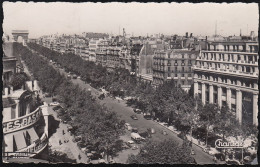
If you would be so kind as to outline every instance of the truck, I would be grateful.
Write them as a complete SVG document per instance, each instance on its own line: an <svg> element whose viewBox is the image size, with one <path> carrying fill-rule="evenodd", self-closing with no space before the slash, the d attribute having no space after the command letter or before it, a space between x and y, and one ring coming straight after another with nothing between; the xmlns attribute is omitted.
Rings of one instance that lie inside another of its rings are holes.
<svg viewBox="0 0 260 167"><path fill-rule="evenodd" d="M131 139L132 139L137 142L141 141L142 139L142 137L137 133L133 133L135 132L131 133Z"/></svg>

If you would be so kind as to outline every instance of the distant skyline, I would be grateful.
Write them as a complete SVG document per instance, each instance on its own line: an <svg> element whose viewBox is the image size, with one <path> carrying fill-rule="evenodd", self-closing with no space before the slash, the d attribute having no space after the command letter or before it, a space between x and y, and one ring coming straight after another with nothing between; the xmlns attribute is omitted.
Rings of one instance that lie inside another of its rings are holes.
<svg viewBox="0 0 260 167"><path fill-rule="evenodd" d="M225 36L234 35L239 35L241 30L243 35L249 35L250 31L255 31L255 34L258 35L258 3L252 3L248 4L244 3L233 3L229 4L225 3L220 4L214 3L202 3L198 4L186 3L102 3L65 3L61 2L51 3L42 3L8 2L3 2L3 8L4 14L3 27L4 33L11 35L11 30L29 30L29 38L36 38L44 35L57 34L80 34L84 32L112 33L117 36L120 30L120 34L122 35L124 27L127 34L138 36L144 36L154 34L174 35L173 34L183 35L187 32L195 34L193 36L202 35L206 35L210 36L215 34L216 20L217 22L217 34Z"/></svg>

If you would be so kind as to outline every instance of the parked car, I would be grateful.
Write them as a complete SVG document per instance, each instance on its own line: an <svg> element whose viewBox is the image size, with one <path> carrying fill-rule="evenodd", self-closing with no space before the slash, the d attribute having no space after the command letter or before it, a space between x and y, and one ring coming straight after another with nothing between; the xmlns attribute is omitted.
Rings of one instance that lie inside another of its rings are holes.
<svg viewBox="0 0 260 167"><path fill-rule="evenodd" d="M152 116L149 114L144 114L144 118L148 120L151 120Z"/></svg>
<svg viewBox="0 0 260 167"><path fill-rule="evenodd" d="M138 133L138 128L132 128L132 132Z"/></svg>
<svg viewBox="0 0 260 167"><path fill-rule="evenodd" d="M59 106L61 104L58 102L53 102L49 104L51 105L49 106Z"/></svg>
<svg viewBox="0 0 260 167"><path fill-rule="evenodd" d="M77 79L77 75L75 73L73 76L73 79Z"/></svg>
<svg viewBox="0 0 260 167"><path fill-rule="evenodd" d="M55 111L58 110L62 108L59 104L58 106L53 107L54 112Z"/></svg>
<svg viewBox="0 0 260 167"><path fill-rule="evenodd" d="M138 120L137 116L136 115L132 115L131 118L134 120Z"/></svg>
<svg viewBox="0 0 260 167"><path fill-rule="evenodd" d="M138 149L138 146L134 145L132 148L132 150L134 150Z"/></svg>
<svg viewBox="0 0 260 167"><path fill-rule="evenodd" d="M204 152L209 153L210 149L211 148L207 147L203 149Z"/></svg>
<svg viewBox="0 0 260 167"><path fill-rule="evenodd" d="M229 165L241 165L241 164L238 160L232 159L234 160L228 159L230 160L226 160L226 164Z"/></svg>
<svg viewBox="0 0 260 167"><path fill-rule="evenodd" d="M78 142L82 140L82 137L80 136L76 136L75 139L76 142Z"/></svg>
<svg viewBox="0 0 260 167"><path fill-rule="evenodd" d="M128 143L123 143L122 147L123 149L127 149L131 148L131 144L130 147Z"/></svg>
<svg viewBox="0 0 260 167"><path fill-rule="evenodd" d="M103 100L105 97L104 93L102 94L98 97L100 100Z"/></svg>
<svg viewBox="0 0 260 167"><path fill-rule="evenodd" d="M129 128L127 127L131 125L129 123L125 123L125 128Z"/></svg>
<svg viewBox="0 0 260 167"><path fill-rule="evenodd" d="M131 144L127 142L125 142L125 146L122 148L128 149L132 147L132 144ZM127 146L127 147L126 148L126 146Z"/></svg>
<svg viewBox="0 0 260 167"><path fill-rule="evenodd" d="M133 144L134 144L134 141L132 140L130 140L126 143Z"/></svg>
<svg viewBox="0 0 260 167"><path fill-rule="evenodd" d="M132 131L133 127L132 129L132 126L128 126L127 129L128 131Z"/></svg>
<svg viewBox="0 0 260 167"><path fill-rule="evenodd" d="M134 108L133 111L137 114L141 114L141 110L139 109Z"/></svg>
<svg viewBox="0 0 260 167"><path fill-rule="evenodd" d="M99 163L105 163L107 162L103 159L99 159L98 162Z"/></svg>
<svg viewBox="0 0 260 167"><path fill-rule="evenodd" d="M109 164L113 164L117 162L116 161L112 159L112 160L109 161Z"/></svg>
<svg viewBox="0 0 260 167"><path fill-rule="evenodd" d="M151 134L147 131L143 131L139 133L140 136L144 138L151 138Z"/></svg>
<svg viewBox="0 0 260 167"><path fill-rule="evenodd" d="M52 94L48 93L43 94L46 96L44 97L51 97L51 95Z"/></svg>

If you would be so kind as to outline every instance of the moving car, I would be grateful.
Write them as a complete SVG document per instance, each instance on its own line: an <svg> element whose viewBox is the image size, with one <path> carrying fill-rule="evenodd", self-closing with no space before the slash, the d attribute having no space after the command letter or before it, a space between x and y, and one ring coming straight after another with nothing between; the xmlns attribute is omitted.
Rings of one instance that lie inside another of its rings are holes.
<svg viewBox="0 0 260 167"><path fill-rule="evenodd" d="M59 106L61 104L58 102L53 102L49 104L51 105L49 106Z"/></svg>
<svg viewBox="0 0 260 167"><path fill-rule="evenodd" d="M168 135L168 134L164 129L162 132L163 135Z"/></svg>
<svg viewBox="0 0 260 167"><path fill-rule="evenodd" d="M154 132L156 131L152 128L148 128L147 131L152 134L156 133Z"/></svg>
<svg viewBox="0 0 260 167"><path fill-rule="evenodd" d="M131 118L134 120L138 120L137 116L136 115L132 115Z"/></svg>

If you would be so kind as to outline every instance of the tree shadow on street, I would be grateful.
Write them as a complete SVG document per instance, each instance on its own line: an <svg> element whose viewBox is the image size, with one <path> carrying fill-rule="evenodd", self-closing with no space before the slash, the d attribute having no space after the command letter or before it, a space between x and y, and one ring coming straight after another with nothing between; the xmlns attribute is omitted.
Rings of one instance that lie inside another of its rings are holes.
<svg viewBox="0 0 260 167"><path fill-rule="evenodd" d="M55 132L56 134L56 132L59 127L60 121L56 120L55 119L52 115L49 115L48 119L49 123L48 134L49 132L49 137L51 137Z"/></svg>

